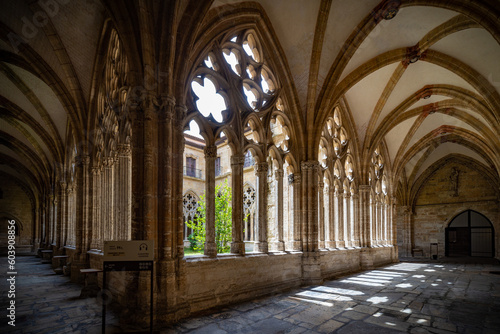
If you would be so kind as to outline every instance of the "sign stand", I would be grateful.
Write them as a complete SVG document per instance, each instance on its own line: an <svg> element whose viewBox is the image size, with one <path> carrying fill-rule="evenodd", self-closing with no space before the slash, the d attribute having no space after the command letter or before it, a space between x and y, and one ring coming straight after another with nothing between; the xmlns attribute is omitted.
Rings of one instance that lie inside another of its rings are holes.
<svg viewBox="0 0 500 334"><path fill-rule="evenodd" d="M106 272L111 271L150 271L150 333L153 333L153 302L154 280L153 272L154 256L154 245L152 240L144 241L133 240L135 241L105 241L104 246L103 277L103 292L106 293ZM106 318L106 314L107 294L102 303L102 333L105 334Z"/></svg>

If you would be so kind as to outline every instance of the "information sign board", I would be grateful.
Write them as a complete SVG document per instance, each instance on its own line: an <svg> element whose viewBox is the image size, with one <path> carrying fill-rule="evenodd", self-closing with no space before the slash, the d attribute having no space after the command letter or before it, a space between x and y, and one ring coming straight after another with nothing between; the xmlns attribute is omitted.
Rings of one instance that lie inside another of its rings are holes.
<svg viewBox="0 0 500 334"><path fill-rule="evenodd" d="M154 261L154 247L153 240L133 240L131 241L104 241L104 261L110 261L114 262L119 261Z"/></svg>

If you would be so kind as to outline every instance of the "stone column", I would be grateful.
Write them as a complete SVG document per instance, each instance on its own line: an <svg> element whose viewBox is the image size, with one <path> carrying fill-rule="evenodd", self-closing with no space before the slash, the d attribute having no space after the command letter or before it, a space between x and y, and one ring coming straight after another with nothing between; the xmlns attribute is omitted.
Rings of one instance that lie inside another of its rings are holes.
<svg viewBox="0 0 500 334"><path fill-rule="evenodd" d="M175 106L175 116L173 119L173 142L172 167L178 177L173 177L172 205L175 213L173 223L174 231L174 236L173 240L176 251L173 255L178 258L184 258L184 234L183 205L183 179L181 176L183 173L183 156L185 144L184 132L183 124L187 113L187 109L185 105L179 104ZM179 279L186 274L181 267L179 270L180 272L177 279L182 283L176 287L180 290L179 291L185 288L183 279ZM215 160L214 162L214 173L215 171ZM171 97L166 99L172 99Z"/></svg>
<svg viewBox="0 0 500 334"><path fill-rule="evenodd" d="M332 184L328 189L328 210L329 214L328 225L329 225L328 230L329 235L328 237L328 241L326 246L330 249L333 249L337 247L336 244L337 232L336 234L335 214L336 216L335 206L336 208L335 199L335 186Z"/></svg>
<svg viewBox="0 0 500 334"><path fill-rule="evenodd" d="M372 234L372 243L375 247L379 245L379 225L378 227L379 218L378 213L379 215L379 204L377 199L373 196L371 196L372 217L372 224L371 224L373 229Z"/></svg>
<svg viewBox="0 0 500 334"><path fill-rule="evenodd" d="M205 146L204 153L205 153L206 169L205 193L206 203L206 222L205 220L206 235L204 251L204 254L214 258L217 254L217 248L215 242L215 162L217 155L217 148L215 145Z"/></svg>
<svg viewBox="0 0 500 334"><path fill-rule="evenodd" d="M57 232L56 247L58 250L62 250L63 246L63 230L64 218L65 214L64 212L66 204L66 183L64 182L60 182L59 187L59 207L58 205L59 211L57 225Z"/></svg>
<svg viewBox="0 0 500 334"><path fill-rule="evenodd" d="M371 240L371 220L370 193L371 189L369 185L360 185L359 190L360 197L359 199L360 217L361 247L372 247Z"/></svg>
<svg viewBox="0 0 500 334"><path fill-rule="evenodd" d="M337 191L336 190L334 199L335 201L335 214L336 220L335 218L336 232L336 247L339 248L343 248L345 247L344 222L343 196L344 195Z"/></svg>
<svg viewBox="0 0 500 334"><path fill-rule="evenodd" d="M302 185L303 210L302 213L302 237L303 251L312 252L318 250L318 179L319 161L306 161L301 163L301 168L303 180Z"/></svg>
<svg viewBox="0 0 500 334"><path fill-rule="evenodd" d="M51 240L52 228L53 220L52 216L53 212L53 206L52 208L53 202L53 196L52 194L48 196L46 203L46 207L47 207L46 211L45 236L44 235L45 243L45 248L49 248L51 244Z"/></svg>
<svg viewBox="0 0 500 334"><path fill-rule="evenodd" d="M388 238L388 232L389 234L388 225L388 215L389 205L388 205L385 200L382 204L382 220L383 228L382 226L383 234L382 238L383 240L383 245L387 246L390 244Z"/></svg>
<svg viewBox="0 0 500 334"><path fill-rule="evenodd" d="M54 246L58 246L56 245L57 233L58 213L58 195L57 193L53 196L52 205L52 209L51 238L51 245Z"/></svg>
<svg viewBox="0 0 500 334"><path fill-rule="evenodd" d="M160 196L158 233L160 237L158 246L159 252L159 261L170 261L173 256L173 246L175 218L173 212L175 208L174 203L174 180L180 178L182 181L182 171L178 170L174 162L174 156L179 157L175 160L182 160L184 147L175 147L174 144L176 134L174 125L175 99L167 95L163 95L159 113L159 124L158 128L159 134L159 154L158 158L159 164L159 182L160 186L159 191ZM162 266L167 269L170 265L163 262ZM179 108L179 112L183 115L183 109ZM182 189L180 196L182 198Z"/></svg>
<svg viewBox="0 0 500 334"><path fill-rule="evenodd" d="M130 145L125 145L123 144L118 146L117 159L118 157L117 166L117 191L116 198L117 196L118 215L116 221L119 229L116 234L117 240L131 240L131 196L132 198L131 189L131 150Z"/></svg>
<svg viewBox="0 0 500 334"><path fill-rule="evenodd" d="M231 253L240 254L245 254L245 245L243 241L244 211L243 213L243 169L245 158L243 155L233 155L231 158L231 166L232 174L231 172L232 196L232 234Z"/></svg>
<svg viewBox="0 0 500 334"><path fill-rule="evenodd" d="M345 247L349 249L352 245L351 221L350 212L350 194L348 191L344 191L343 196L343 218Z"/></svg>
<svg viewBox="0 0 500 334"><path fill-rule="evenodd" d="M403 216L403 224L404 228L403 235L403 243L402 243L404 251L406 257L411 257L412 255L412 224L413 214L410 206L402 206L404 218Z"/></svg>
<svg viewBox="0 0 500 334"><path fill-rule="evenodd" d="M289 197L288 201L289 205L288 216L288 229L289 235L287 248L293 251L297 251L301 250L300 231L300 216L298 196L300 187L301 179L299 174L290 174L288 177L288 191Z"/></svg>
<svg viewBox="0 0 500 334"><path fill-rule="evenodd" d="M318 217L319 232L318 234L319 238L319 242L318 246L320 250L325 248L325 224L326 226L325 219L326 221L325 216L328 212L325 208L325 203L324 190L325 186L324 182L320 181L318 184L319 189L318 192Z"/></svg>
<svg viewBox="0 0 500 334"><path fill-rule="evenodd" d="M88 225L89 196L88 192L89 188L89 166L90 160L89 156L81 155L76 158L76 205L75 230L75 255L74 253L71 269L71 280L74 282L81 282L83 278L78 270L87 266L86 251L86 233L88 233Z"/></svg>
<svg viewBox="0 0 500 334"><path fill-rule="evenodd" d="M353 244L352 246L356 247L360 247L360 243L361 233L360 229L359 210L359 194L355 193L351 195L351 218L353 225Z"/></svg>
<svg viewBox="0 0 500 334"><path fill-rule="evenodd" d="M397 215L397 201L396 197L392 197L391 199L390 208L390 217L389 221L390 225L389 232L390 230L389 238L391 245L397 247L397 221L396 223Z"/></svg>
<svg viewBox="0 0 500 334"><path fill-rule="evenodd" d="M157 225L157 212L158 208L157 195L158 173L157 174L158 138L157 133L158 123L157 110L155 104L157 102L152 92L148 91L144 96L141 102L141 107L143 111L143 189L143 225L140 232L140 238L147 240L154 240L156 250L158 246L156 229Z"/></svg>
<svg viewBox="0 0 500 334"><path fill-rule="evenodd" d="M92 210L91 208L92 216L91 218L92 222L92 238L90 248L93 249L100 249L101 243L101 218L100 220L101 212L101 205L102 199L100 195L100 168L95 166L91 168L92 180L91 182L92 186L92 192L91 190L92 197L91 201L92 205Z"/></svg>
<svg viewBox="0 0 500 334"><path fill-rule="evenodd" d="M62 233L63 233L62 245L64 246L68 244L70 227L69 225L71 220L71 212L72 190L72 186L71 184L67 184L66 189L66 198L64 212L63 221L64 219L63 225L63 229Z"/></svg>
<svg viewBox="0 0 500 334"><path fill-rule="evenodd" d="M324 218L324 227L325 243L324 247L327 248L332 248L331 240L331 228L330 224L331 220L331 210L332 212L330 205L330 185L326 184L323 191L324 214L323 216Z"/></svg>
<svg viewBox="0 0 500 334"><path fill-rule="evenodd" d="M321 282L321 270L320 255L318 251L318 209L319 205L318 200L318 181L319 161L306 161L301 163L301 170L303 179L302 186L302 205L303 209L302 222L302 243L303 247L302 262L302 284L317 284Z"/></svg>
<svg viewBox="0 0 500 334"><path fill-rule="evenodd" d="M278 251L285 251L284 238L284 224L283 213L284 215L283 208L283 191L284 193L283 184L283 175L284 173L282 169L275 170L275 181L277 187L275 197L276 195L276 200L275 207L276 213L275 215L277 227L277 241L273 248Z"/></svg>
<svg viewBox="0 0 500 334"><path fill-rule="evenodd" d="M112 186L113 198L112 204L113 212L113 229L112 240L121 240L120 237L121 230L124 226L125 222L121 221L120 195L120 171L119 161L117 151L114 151L112 156L113 162L113 182Z"/></svg>
<svg viewBox="0 0 500 334"><path fill-rule="evenodd" d="M104 241L114 240L114 201L113 197L114 193L113 189L114 185L114 170L113 166L114 162L114 158L109 157L105 159L104 166L104 187L105 191L104 202L105 213L103 221L104 223Z"/></svg>
<svg viewBox="0 0 500 334"><path fill-rule="evenodd" d="M90 159L87 155L77 157L76 172L76 187L77 191L76 196L76 217L75 232L76 236L75 240L76 254L81 254L87 250L82 247L84 247L86 229L88 221L89 196L88 195L88 185L89 165Z"/></svg>
<svg viewBox="0 0 500 334"><path fill-rule="evenodd" d="M256 190L258 199L257 204L257 236L256 241L254 245L254 251L259 252L268 253L267 228L267 180L268 166L267 162L260 162L255 165L257 181L257 188Z"/></svg>

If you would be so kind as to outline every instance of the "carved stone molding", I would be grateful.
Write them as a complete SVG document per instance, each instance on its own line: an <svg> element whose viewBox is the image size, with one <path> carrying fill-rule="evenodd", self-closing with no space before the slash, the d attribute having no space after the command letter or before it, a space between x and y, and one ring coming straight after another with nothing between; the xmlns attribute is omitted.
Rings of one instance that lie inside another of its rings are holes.
<svg viewBox="0 0 500 334"><path fill-rule="evenodd" d="M288 181L289 185L294 183L295 178L294 174L289 174L288 177Z"/></svg>

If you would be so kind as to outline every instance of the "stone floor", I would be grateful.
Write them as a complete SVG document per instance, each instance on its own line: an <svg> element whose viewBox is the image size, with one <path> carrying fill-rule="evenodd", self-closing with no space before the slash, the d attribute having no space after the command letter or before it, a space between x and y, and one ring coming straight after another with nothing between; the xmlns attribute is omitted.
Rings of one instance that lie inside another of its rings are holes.
<svg viewBox="0 0 500 334"><path fill-rule="evenodd" d="M205 315L189 318L171 327L155 331L162 333L206 333L210 334L239 333L375 333L380 334L404 332L411 333L500 333L500 265L491 263L450 263L435 261L429 263L403 262L331 280L320 286L311 286L230 306ZM7 321L4 315L0 328L0 333L100 333L101 319L101 306L98 298L79 299L80 286L69 282L68 278L53 274L49 265L40 264L40 259L32 257L19 257L17 261L18 276L16 290L16 327L5 327ZM130 328L121 327L116 317L110 316L108 322L107 333L133 332ZM5 310L7 299L5 273L1 274L2 302L1 309Z"/></svg>

